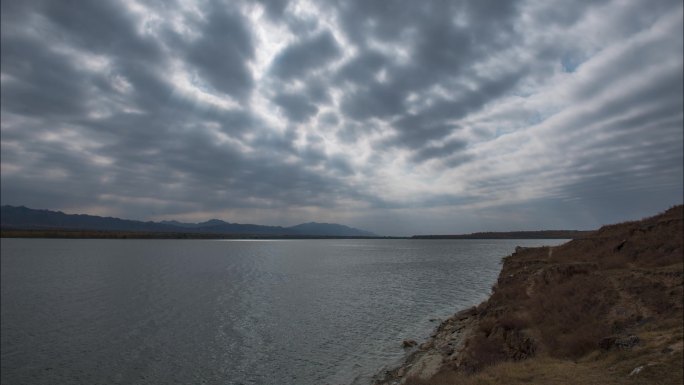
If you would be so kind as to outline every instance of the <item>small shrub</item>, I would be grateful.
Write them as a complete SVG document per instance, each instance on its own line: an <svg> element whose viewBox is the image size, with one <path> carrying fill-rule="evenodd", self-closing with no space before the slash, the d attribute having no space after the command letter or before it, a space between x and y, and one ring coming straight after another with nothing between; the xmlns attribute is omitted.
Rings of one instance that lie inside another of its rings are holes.
<svg viewBox="0 0 684 385"><path fill-rule="evenodd" d="M514 330L522 330L528 326L528 321L514 314L506 314L499 317L498 323L503 329L507 331Z"/></svg>
<svg viewBox="0 0 684 385"><path fill-rule="evenodd" d="M536 296L530 308L533 324L539 329L543 342L551 355L560 358L577 358L597 348L600 339L611 332L611 325L606 320L606 315L617 299L617 295L612 288L597 275L579 275L567 280L560 284L550 285L543 290L543 294Z"/></svg>
<svg viewBox="0 0 684 385"><path fill-rule="evenodd" d="M480 370L485 367L505 359L506 357L503 349L504 345L504 341L500 338L492 336L489 337L479 334L470 338L467 343L466 352L466 358L463 363L464 368L469 372L475 372Z"/></svg>
<svg viewBox="0 0 684 385"><path fill-rule="evenodd" d="M482 319L478 321L478 326L479 330L487 336L491 333L493 329L496 325L496 321L494 318L488 317Z"/></svg>

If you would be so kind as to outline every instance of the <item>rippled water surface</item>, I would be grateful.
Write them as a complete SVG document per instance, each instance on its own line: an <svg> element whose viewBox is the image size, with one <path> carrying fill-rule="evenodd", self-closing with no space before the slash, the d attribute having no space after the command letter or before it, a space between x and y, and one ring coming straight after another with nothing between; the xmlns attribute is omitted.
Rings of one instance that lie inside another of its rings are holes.
<svg viewBox="0 0 684 385"><path fill-rule="evenodd" d="M429 319L442 318L486 298L499 271L501 257L511 253L516 245L558 244L563 241L505 240L341 240L223 241L197 240L38 240L2 239L1 262L1 384L285 384L299 385L367 383L370 375L404 357L399 342L408 338L419 340L427 337L436 324Z"/></svg>

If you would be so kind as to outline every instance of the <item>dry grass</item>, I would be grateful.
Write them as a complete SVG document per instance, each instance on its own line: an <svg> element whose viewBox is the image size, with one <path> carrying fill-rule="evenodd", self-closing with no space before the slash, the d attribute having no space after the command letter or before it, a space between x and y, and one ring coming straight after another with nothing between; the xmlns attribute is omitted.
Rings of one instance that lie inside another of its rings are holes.
<svg viewBox="0 0 684 385"><path fill-rule="evenodd" d="M605 385L632 384L636 385L657 384L665 385L669 384L678 385L682 383L683 374L681 365L683 357L681 351L653 361L644 360L648 357L638 354L626 354L622 352L610 353L603 353L597 357L593 357L593 361L581 361L577 362L541 356L518 362L503 362L489 367L475 374L467 375L458 372L445 370L429 380L407 379L405 385L462 385L537 384L557 385L574 384L583 385L598 384ZM631 372L641 365L642 369L638 374L630 376Z"/></svg>
<svg viewBox="0 0 684 385"><path fill-rule="evenodd" d="M442 371L429 381L406 379L408 385L497 384L539 383L548 384L682 384L684 377L682 372L683 276L683 207L677 206L658 216L639 221L606 226L583 239L575 240L554 248L527 249L506 258L500 276L489 300L477 307L478 326L466 343L458 359L443 366ZM621 338L635 334L640 341L636 346L628 348L599 346L603 338ZM629 375L636 367L643 367L637 375Z"/></svg>
<svg viewBox="0 0 684 385"><path fill-rule="evenodd" d="M540 295L536 295L528 301L531 317L541 336L541 342L551 356L562 358L569 358L576 359L597 348L599 339L610 334L611 326L607 315L618 299L618 295L608 282L594 275L581 275L563 281L556 285L547 285Z"/></svg>

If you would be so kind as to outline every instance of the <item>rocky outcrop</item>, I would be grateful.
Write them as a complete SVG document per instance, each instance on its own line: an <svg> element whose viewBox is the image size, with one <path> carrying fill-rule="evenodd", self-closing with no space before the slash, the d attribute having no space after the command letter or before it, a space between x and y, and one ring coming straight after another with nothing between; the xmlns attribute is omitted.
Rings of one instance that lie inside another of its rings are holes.
<svg viewBox="0 0 684 385"><path fill-rule="evenodd" d="M590 354L635 354L634 359L647 358L656 362L653 367L672 365L679 367L673 354L682 355L681 337L683 285L682 281L684 240L684 207L677 206L660 215L639 221L606 226L586 236L555 247L526 248L518 247L512 255L504 258L501 272L489 299L478 306L460 312L440 324L430 338L409 355L404 365L384 373L376 379L376 384L404 384L408 378L412 384L428 384L435 374L451 373L464 376L481 371L495 363L527 360L539 356L576 365L579 359ZM606 359L603 364L614 370L620 359ZM594 362L589 370L601 370L601 365Z"/></svg>
<svg viewBox="0 0 684 385"><path fill-rule="evenodd" d="M410 354L403 365L399 367L376 376L375 384L402 384L406 378L413 378L428 379L437 373L446 363L457 359L464 348L464 343L475 328L477 323L476 316L476 308L475 307L462 311L442 322L436 329L427 341L418 346L417 350Z"/></svg>
<svg viewBox="0 0 684 385"><path fill-rule="evenodd" d="M599 341L599 347L605 350L622 349L630 349L637 345L640 340L638 336L632 335L627 336L613 336L605 337Z"/></svg>

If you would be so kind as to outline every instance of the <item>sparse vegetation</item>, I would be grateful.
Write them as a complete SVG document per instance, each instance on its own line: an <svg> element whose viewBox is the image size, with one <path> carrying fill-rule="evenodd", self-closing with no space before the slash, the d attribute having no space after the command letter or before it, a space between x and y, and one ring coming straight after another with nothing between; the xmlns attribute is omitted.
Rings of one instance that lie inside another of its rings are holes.
<svg viewBox="0 0 684 385"><path fill-rule="evenodd" d="M547 384L681 384L684 377L682 370L683 302L682 282L683 260L683 206L677 206L660 215L645 220L606 226L584 237L553 248L520 249L515 254L504 259L503 267L490 299L472 311L473 329L467 334L461 350L444 357L442 367L437 373L426 378L413 374L402 380L411 385L494 384L542 383Z"/></svg>

